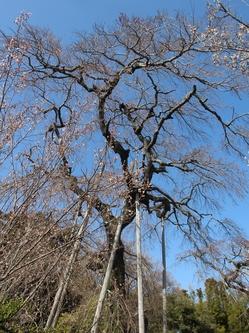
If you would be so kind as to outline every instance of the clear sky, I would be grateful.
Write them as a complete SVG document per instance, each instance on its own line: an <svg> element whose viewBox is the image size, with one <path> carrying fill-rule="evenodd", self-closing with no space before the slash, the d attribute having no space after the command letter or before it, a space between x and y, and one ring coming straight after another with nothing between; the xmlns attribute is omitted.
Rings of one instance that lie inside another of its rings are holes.
<svg viewBox="0 0 249 333"><path fill-rule="evenodd" d="M158 10L173 13L180 10L190 13L199 18L204 17L206 0L105 0L4 0L0 0L0 28L4 30L13 27L14 19L23 11L31 12L32 16L29 22L35 25L49 28L64 41L69 42L75 32L82 31L89 31L95 23L103 23L108 25L112 25L117 17L121 12L130 15L148 16L155 14ZM178 282L186 289L190 286L197 287L200 283L199 279L195 272L195 266L188 264L175 264L175 254L181 251L179 241L171 235L169 235L168 250L168 260L169 270ZM237 221L248 231L248 198L237 205L233 203L228 203L224 210L223 214ZM249 9L246 5L247 0L228 0L236 10L249 18ZM160 251L151 245L150 250L156 260L160 261ZM242 107L246 109L246 104L241 103Z"/></svg>
<svg viewBox="0 0 249 333"><path fill-rule="evenodd" d="M173 11L181 9L191 11L191 8L195 8L195 12L199 14L204 11L205 5L205 0L115 0L44 0L40 1L36 0L0 0L0 14L1 26L10 26L16 16L22 11L28 11L32 13L31 23L51 28L55 33L61 37L68 39L72 36L72 32L91 29L93 23L102 23L111 24L120 13L125 13L132 15L146 16L155 14L159 10Z"/></svg>

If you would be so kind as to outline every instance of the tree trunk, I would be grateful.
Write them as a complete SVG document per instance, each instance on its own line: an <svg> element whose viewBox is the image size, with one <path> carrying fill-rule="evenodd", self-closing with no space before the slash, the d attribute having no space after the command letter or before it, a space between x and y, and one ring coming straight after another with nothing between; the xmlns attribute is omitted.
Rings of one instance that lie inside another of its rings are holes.
<svg viewBox="0 0 249 333"><path fill-rule="evenodd" d="M162 237L161 241L162 247L162 268L163 266L162 275L162 293L163 311L163 333L167 333L167 315L166 310L167 312L167 305L166 292L167 284L166 265L166 248L165 229L165 222L162 218L161 224L162 222Z"/></svg>
<svg viewBox="0 0 249 333"><path fill-rule="evenodd" d="M53 328L56 326L59 316L68 285L73 270L74 264L77 258L80 248L80 246L81 238L84 232L86 226L88 222L91 208L88 208L85 213L82 223L78 231L74 245L69 260L60 280L58 289L56 293L52 307L46 324L45 329ZM76 222L78 217L78 216L78 212L76 216Z"/></svg>
<svg viewBox="0 0 249 333"><path fill-rule="evenodd" d="M144 309L143 302L143 295L142 274L142 264L141 243L141 226L140 209L139 196L137 193L136 198L136 244L137 264L137 282L138 302L138 317L139 329L139 333L145 333Z"/></svg>
<svg viewBox="0 0 249 333"><path fill-rule="evenodd" d="M123 297L124 296L126 295L125 284L125 269L124 250L124 246L121 240L119 238L118 247L115 254L113 266L113 275L114 285Z"/></svg>
<svg viewBox="0 0 249 333"><path fill-rule="evenodd" d="M113 268L117 250L118 250L118 245L119 245L122 226L122 219L120 219L118 223L115 235L112 249L109 260L104 279L103 283L99 297L95 314L92 327L91 329L91 333L96 333L98 332L98 328L99 322L103 307L103 305L108 287L110 282L112 270Z"/></svg>

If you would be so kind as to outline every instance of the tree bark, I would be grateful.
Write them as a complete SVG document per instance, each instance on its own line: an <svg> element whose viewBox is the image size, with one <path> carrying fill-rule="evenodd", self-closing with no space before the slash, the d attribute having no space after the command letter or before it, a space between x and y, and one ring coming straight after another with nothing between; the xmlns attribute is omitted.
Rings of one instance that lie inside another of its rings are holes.
<svg viewBox="0 0 249 333"><path fill-rule="evenodd" d="M115 254L113 266L113 277L114 287L115 287L119 290L120 294L124 296L126 295L125 284L125 268L124 251L124 247L123 243L121 239L119 239L118 246Z"/></svg>

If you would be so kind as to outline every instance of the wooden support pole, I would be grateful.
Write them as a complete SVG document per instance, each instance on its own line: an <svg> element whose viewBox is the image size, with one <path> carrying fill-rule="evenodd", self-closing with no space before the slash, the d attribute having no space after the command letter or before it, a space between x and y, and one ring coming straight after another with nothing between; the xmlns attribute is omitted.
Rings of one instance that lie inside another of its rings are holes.
<svg viewBox="0 0 249 333"><path fill-rule="evenodd" d="M108 288L110 281L115 255L118 245L120 237L122 226L122 219L120 219L119 223L118 223L114 239L114 241L111 253L106 271L101 291L99 297L97 306L92 326L91 331L91 333L96 333L98 332L98 328L99 322L101 315L105 298Z"/></svg>
<svg viewBox="0 0 249 333"><path fill-rule="evenodd" d="M167 297L166 299L167 293L166 294L167 286L167 279L166 260L166 246L165 227L165 220L162 219L161 223L162 229L161 243L162 249L161 247L162 253L162 292L163 312L163 333L167 333Z"/></svg>
<svg viewBox="0 0 249 333"><path fill-rule="evenodd" d="M45 331L56 326L64 299L70 278L73 270L74 264L77 258L80 248L81 239L84 232L85 228L88 223L91 208L88 208L86 211L81 225L76 236L76 238L70 257L66 266L62 273L62 275L60 280L58 289L56 293L52 307L45 327ZM78 216L78 212L75 218L75 222L77 222Z"/></svg>
<svg viewBox="0 0 249 333"><path fill-rule="evenodd" d="M136 199L136 244L137 266L137 282L138 304L138 315L139 333L145 333L144 311L143 293L142 274L142 263L141 242L141 223L140 208L139 195L137 192Z"/></svg>

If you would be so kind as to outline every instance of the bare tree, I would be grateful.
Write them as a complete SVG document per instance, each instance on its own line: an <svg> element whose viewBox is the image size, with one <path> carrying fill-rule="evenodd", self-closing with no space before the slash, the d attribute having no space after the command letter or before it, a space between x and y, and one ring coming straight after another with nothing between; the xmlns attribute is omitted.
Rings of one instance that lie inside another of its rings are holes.
<svg viewBox="0 0 249 333"><path fill-rule="evenodd" d="M91 229L95 239L99 237L98 228L105 234L106 250L110 258L108 268L112 269L112 282L110 288L117 288L121 297L126 296L126 284L124 246L124 231L134 220L136 213L136 198L139 192L140 203L148 213L160 219L168 215L168 223L187 240L198 253L204 248L209 250L224 238L239 237L239 230L227 220L217 218L215 212L222 204L221 196L228 194L234 198L245 195L247 188L243 163L249 140L248 126L249 116L225 107L219 97L228 93L239 93L247 80L228 66L219 66L216 59L219 46L224 48L222 35L217 35L215 30L188 22L186 18L179 16L173 19L164 14L146 19L121 15L113 28L96 27L92 34L82 34L70 47L65 47L48 31L32 27L24 22L15 36L3 36L5 45L18 65L18 76L25 76L25 86L19 95L28 98L27 102L38 120L32 133L42 133L43 143L39 148L40 153L34 150L35 142L27 144L30 154L23 153L29 166L26 170L25 177L18 175L17 180L33 178L31 168L49 180L39 192L39 198L34 202L33 193L29 194L34 211L38 206L51 211L57 206L59 212L80 197L84 204L91 201L94 215L99 217ZM110 269L102 289L106 290L110 275ZM139 176L134 169L134 162L137 157ZM99 314L94 322L95 328L98 322ZM101 304L106 291L101 294ZM102 166L103 162L106 168L103 173ZM103 257L104 264L108 261ZM241 163L236 162L241 157Z"/></svg>

